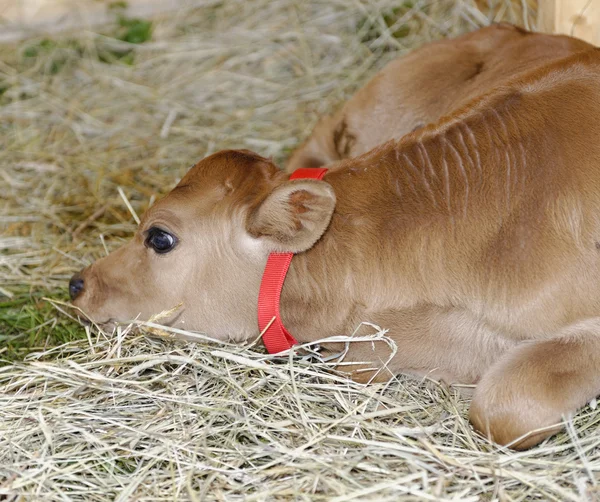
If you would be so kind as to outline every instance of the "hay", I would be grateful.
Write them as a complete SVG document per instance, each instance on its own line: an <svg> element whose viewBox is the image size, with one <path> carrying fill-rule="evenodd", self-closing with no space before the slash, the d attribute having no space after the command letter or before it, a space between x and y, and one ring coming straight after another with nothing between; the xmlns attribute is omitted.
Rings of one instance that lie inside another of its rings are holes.
<svg viewBox="0 0 600 502"><path fill-rule="evenodd" d="M28 361L3 368L0 375L6 393L0 399L0 451L5 493L18 493L42 500L259 500L399 500L482 500L538 500L574 501L591 492L600 464L596 450L599 441L595 433L600 417L591 410L581 413L569 431L538 449L523 453L503 452L473 436L465 417L467 402L443 385L399 379L388 385L360 386L324 370L322 363L282 359L277 364L262 353L214 345L170 343L124 332L113 338L91 335L90 343L72 344L30 357Z"/></svg>
<svg viewBox="0 0 600 502"><path fill-rule="evenodd" d="M597 414L590 406L578 414L565 431L529 453L504 451L474 435L466 419L468 401L440 383L414 381L401 377L387 385L360 386L334 374L320 361L290 358L276 360L255 348L210 343L201 335L187 334L200 343L176 342L152 327L124 329L112 336L74 324L64 304L66 282L72 273L121 243L136 228L132 213L140 215L155 198L166 193L193 162L210 152L229 147L250 148L281 162L295 145L309 133L318 116L334 108L388 60L424 42L477 27L495 16L532 25L536 6L523 2L478 2L416 0L401 9L397 0L303 2L291 0L206 2L201 7L156 20L152 40L138 45L115 39L118 29L108 26L102 35L85 32L0 48L0 342L0 356L7 359L0 369L0 494L11 500L435 500L597 500L600 463Z"/></svg>

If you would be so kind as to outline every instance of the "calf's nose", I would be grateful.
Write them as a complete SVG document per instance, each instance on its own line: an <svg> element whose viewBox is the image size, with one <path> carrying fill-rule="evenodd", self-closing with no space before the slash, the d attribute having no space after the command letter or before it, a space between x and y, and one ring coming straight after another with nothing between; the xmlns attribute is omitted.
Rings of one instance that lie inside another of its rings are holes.
<svg viewBox="0 0 600 502"><path fill-rule="evenodd" d="M81 293L84 289L84 280L79 273L74 274L69 283L69 292L71 300L74 301Z"/></svg>

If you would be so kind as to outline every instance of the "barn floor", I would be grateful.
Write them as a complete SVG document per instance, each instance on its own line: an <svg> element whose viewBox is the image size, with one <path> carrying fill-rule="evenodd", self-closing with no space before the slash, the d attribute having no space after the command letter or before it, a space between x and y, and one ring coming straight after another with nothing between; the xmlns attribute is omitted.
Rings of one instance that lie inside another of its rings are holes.
<svg viewBox="0 0 600 502"><path fill-rule="evenodd" d="M281 162L310 131L318 116L334 108L390 59L429 40L454 35L500 19L531 25L535 7L525 2L492 2L493 12L462 1L333 0L328 2L291 0L205 1L195 8L146 23L114 11L116 23L100 30L33 39L0 48L0 499L45 501L210 500L442 500L557 501L600 500L600 414L588 406L567 424L567 430L529 452L503 451L474 435L467 421L468 400L443 384L399 378L388 385L359 386L329 372L324 364L301 360L273 360L259 349L212 343L197 335L198 343L175 341L170 333L146 327L125 329L111 335L79 326L66 302L66 284L72 273L127 239L136 226L131 211L140 214L157 198L169 191L186 170L200 158L221 148L248 148ZM381 338L384 332L365 325L362 331Z"/></svg>

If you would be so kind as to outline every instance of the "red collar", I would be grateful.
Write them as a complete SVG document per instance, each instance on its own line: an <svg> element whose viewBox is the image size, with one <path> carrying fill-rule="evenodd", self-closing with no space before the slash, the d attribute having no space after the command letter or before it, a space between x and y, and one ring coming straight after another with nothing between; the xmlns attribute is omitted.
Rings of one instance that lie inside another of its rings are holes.
<svg viewBox="0 0 600 502"><path fill-rule="evenodd" d="M279 307L281 293L285 279L287 273L294 254L290 253L271 253L268 258L260 286L258 302L258 321L260 333L262 334L263 342L269 353L278 353L289 349L298 342L286 329L281 319ZM290 179L310 178L320 180L327 173L327 168L299 168L291 175Z"/></svg>

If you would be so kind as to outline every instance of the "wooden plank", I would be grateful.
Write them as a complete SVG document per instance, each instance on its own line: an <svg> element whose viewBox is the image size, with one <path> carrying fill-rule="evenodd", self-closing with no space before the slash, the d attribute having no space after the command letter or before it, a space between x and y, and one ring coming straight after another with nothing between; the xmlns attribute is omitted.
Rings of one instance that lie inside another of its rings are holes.
<svg viewBox="0 0 600 502"><path fill-rule="evenodd" d="M538 9L538 27L541 31L549 33L558 33L570 35L580 38L596 45L600 45L600 0L539 0Z"/></svg>
<svg viewBox="0 0 600 502"><path fill-rule="evenodd" d="M109 12L108 6L116 0L0 0L0 42L5 42L43 34L50 34L71 29L87 29L111 21L115 16ZM210 4L210 2L198 0L126 0L126 15L133 17L145 17L196 6Z"/></svg>

